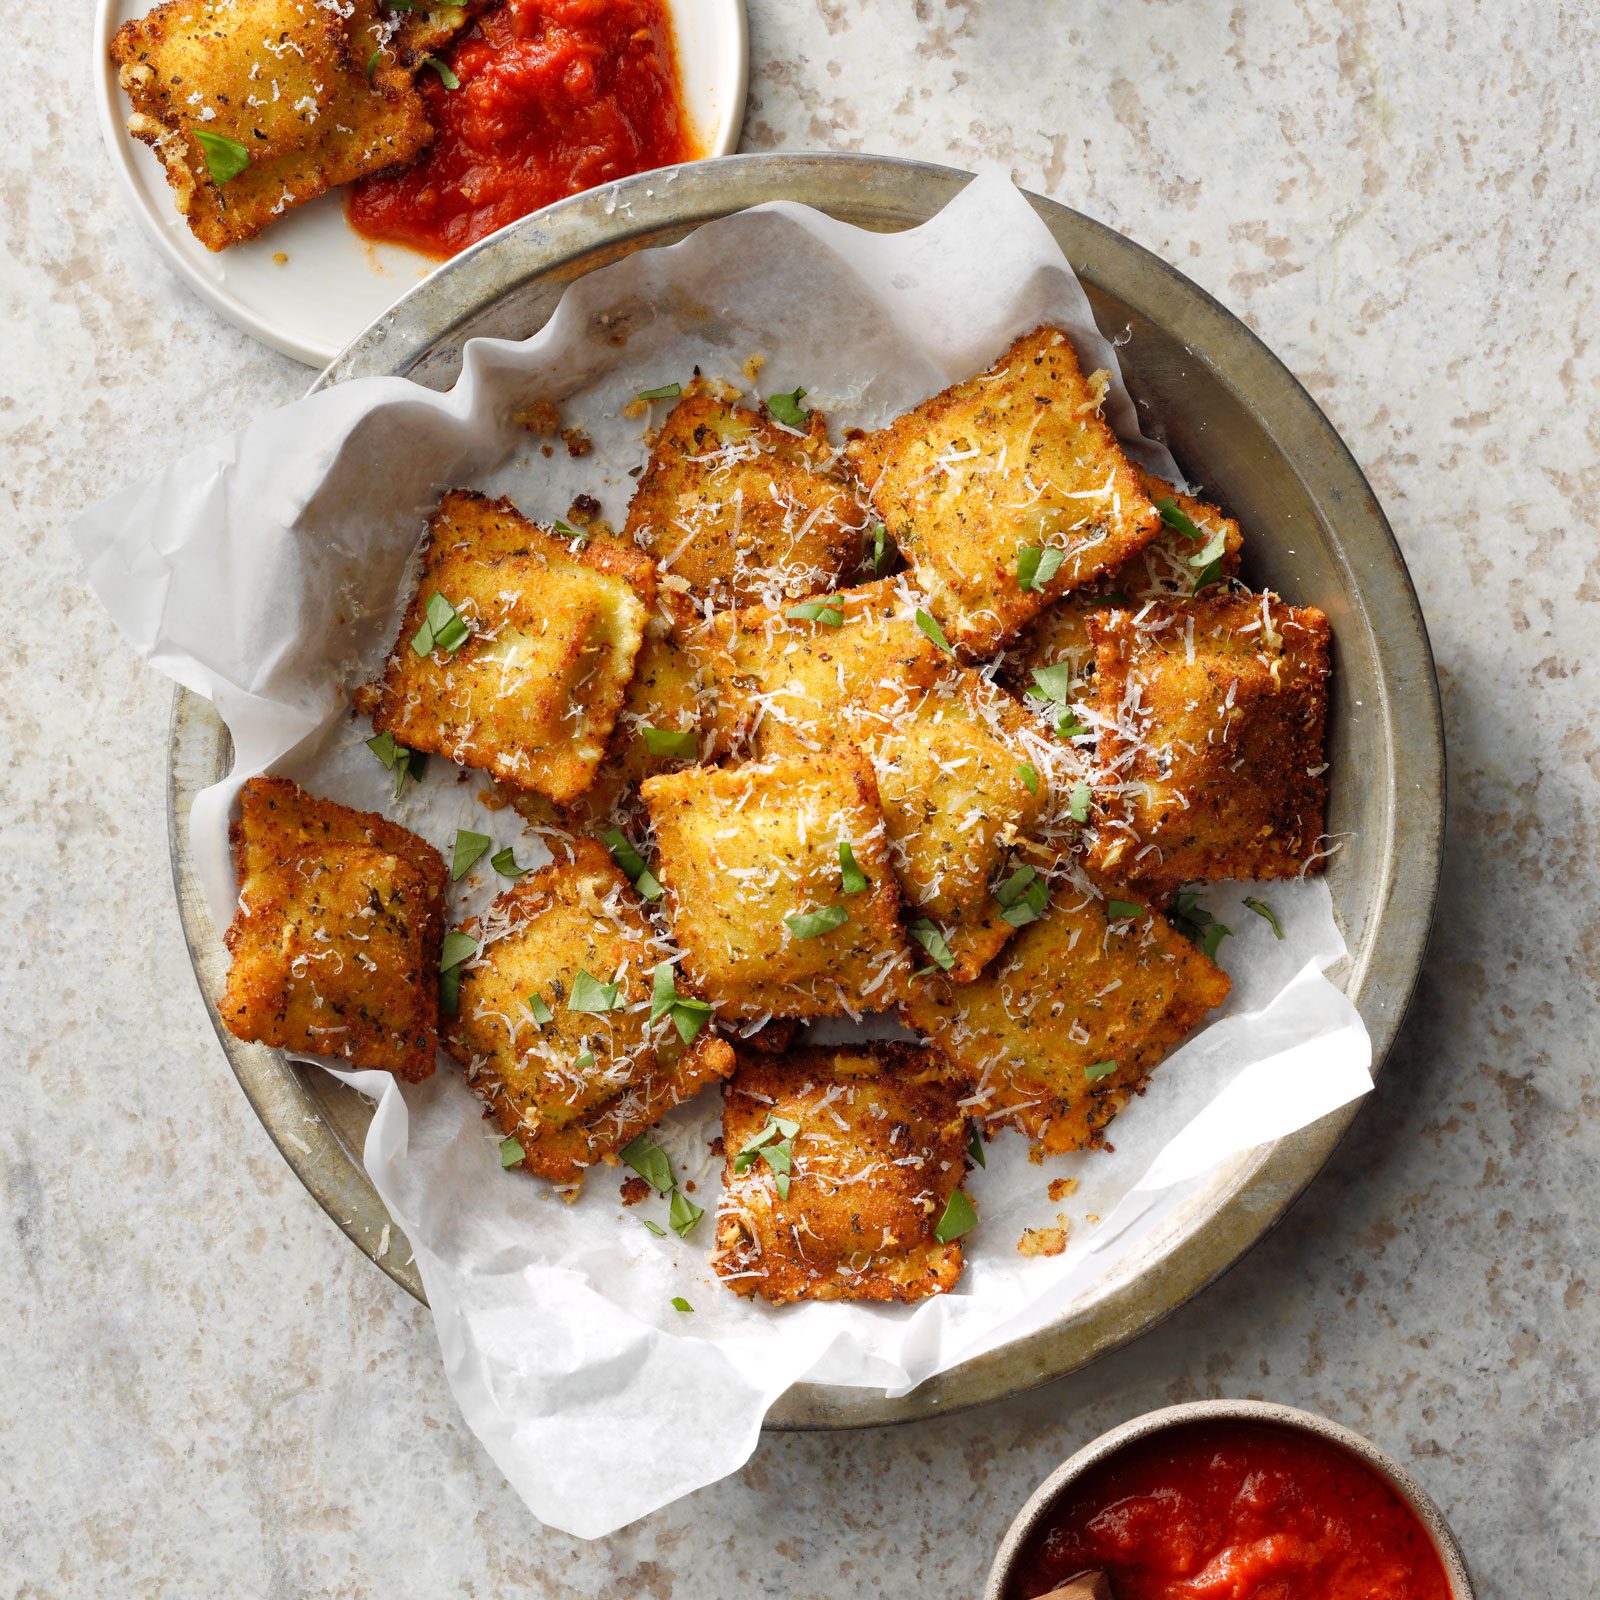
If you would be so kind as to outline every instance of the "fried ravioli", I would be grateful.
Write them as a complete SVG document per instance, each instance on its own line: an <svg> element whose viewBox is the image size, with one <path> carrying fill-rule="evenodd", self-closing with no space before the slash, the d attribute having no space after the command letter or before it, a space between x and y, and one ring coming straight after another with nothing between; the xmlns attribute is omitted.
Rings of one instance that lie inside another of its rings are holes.
<svg viewBox="0 0 1600 1600"><path fill-rule="evenodd" d="M707 634L715 702L716 754L738 752L762 759L828 749L842 739L852 742L865 731L889 728L934 681L946 659L914 623L915 600L898 580L886 579L790 605L746 608L714 617Z"/></svg>
<svg viewBox="0 0 1600 1600"><path fill-rule="evenodd" d="M386 667L373 725L409 748L443 755L461 765L485 769L514 788L539 793L560 805L576 800L593 782L629 687L654 591L653 568L643 553L595 536L573 550L567 542L523 519L510 502L458 491L446 495L430 524L421 579ZM429 608L441 595L468 630L464 641L427 648Z"/></svg>
<svg viewBox="0 0 1600 1600"><path fill-rule="evenodd" d="M1013 846L1029 838L1047 802L1047 780L1029 757L1030 721L1009 697L991 687L976 671L953 668L905 714L869 743L897 876L906 905L936 923L955 962L950 974L957 983L973 978L1004 946L1020 913L994 898Z"/></svg>
<svg viewBox="0 0 1600 1600"><path fill-rule="evenodd" d="M733 1051L707 1026L686 1046L668 1012L652 1019L652 974L674 954L650 923L627 881L598 843L578 841L571 862L548 865L501 894L481 919L461 930L479 942L479 952L463 963L456 1016L444 1027L444 1042L504 1135L517 1140L525 1155L519 1167L563 1187L573 1187L596 1161L609 1160L661 1115L733 1069Z"/></svg>
<svg viewBox="0 0 1600 1600"><path fill-rule="evenodd" d="M724 1090L724 1190L718 1210L714 1269L733 1293L781 1304L804 1300L915 1301L953 1288L963 1267L960 1239L941 1244L934 1234L966 1172L966 1119L959 1102L964 1087L936 1053L903 1044L801 1050L782 1057L745 1057Z"/></svg>
<svg viewBox="0 0 1600 1600"><path fill-rule="evenodd" d="M698 767L646 780L641 791L655 829L659 871L674 932L693 985L727 1017L743 1020L852 1014L889 1007L906 994L913 965L898 917L899 898L871 764L856 751L841 751L721 769ZM846 868L840 844L849 845L860 882Z"/></svg>
<svg viewBox="0 0 1600 1600"><path fill-rule="evenodd" d="M252 237L276 217L340 184L409 161L431 141L433 130L410 75L379 46L385 31L371 0L356 0L347 14L310 0L171 0L146 16L123 25L110 50L133 109L127 130L154 149L165 166L176 206L200 241L215 252Z"/></svg>
<svg viewBox="0 0 1600 1600"><path fill-rule="evenodd" d="M931 978L901 1015L971 1078L976 1086L972 1109L990 1124L1016 1126L1035 1140L1034 1157L1094 1147L1102 1142L1106 1126L1158 1064L1229 992L1229 978L1157 914L1143 909L1113 919L1100 899L1060 880L1039 920L1022 929L982 978L966 985Z"/></svg>
<svg viewBox="0 0 1600 1600"><path fill-rule="evenodd" d="M433 848L395 823L307 795L285 779L255 778L242 791L242 816L231 832L240 885L238 908L225 938L233 960L220 1010L225 1025L241 1039L311 1054L341 1057L352 1066L389 1071L412 1082L432 1073L436 1043L438 961L444 914L445 864Z"/></svg>
<svg viewBox="0 0 1600 1600"><path fill-rule="evenodd" d="M768 415L736 404L717 387L698 381L691 384L665 421L630 506L624 534L658 558L663 570L686 580L697 602L716 608L778 602L810 595L846 580L861 567L863 536L871 520L844 474L836 468L821 413L809 412L806 433L781 426Z"/></svg>
<svg viewBox="0 0 1600 1600"><path fill-rule="evenodd" d="M1084 379L1067 335L1046 325L1016 341L992 368L933 397L878 432L851 438L845 450L878 513L894 536L952 644L974 659L993 653L1058 597L1121 566L1158 535L1161 518L1100 412L1105 375ZM1054 552L1060 563L1046 581L1024 589L1019 578L1019 552Z"/></svg>
<svg viewBox="0 0 1600 1600"><path fill-rule="evenodd" d="M1076 700L1088 693L1095 654L1087 622L1092 613L1120 606L1135 610L1149 600L1178 600L1192 597L1211 576L1230 578L1238 574L1242 539L1238 524L1215 507L1150 474L1140 474L1147 496L1160 507L1169 500L1168 517L1174 508L1198 532L1199 538L1169 523L1156 538L1115 572L1056 601L1021 633L1003 664L1001 678L1018 693L1026 693L1036 670L1066 665L1069 676L1067 700ZM1220 536L1221 548L1214 558L1209 553Z"/></svg>
<svg viewBox="0 0 1600 1600"><path fill-rule="evenodd" d="M1330 630L1320 610L1291 607L1276 595L1242 593L1095 614L1088 623L1096 651L1099 815L1088 864L1103 876L1169 889L1185 881L1297 877L1318 864L1327 795L1325 739Z"/></svg>

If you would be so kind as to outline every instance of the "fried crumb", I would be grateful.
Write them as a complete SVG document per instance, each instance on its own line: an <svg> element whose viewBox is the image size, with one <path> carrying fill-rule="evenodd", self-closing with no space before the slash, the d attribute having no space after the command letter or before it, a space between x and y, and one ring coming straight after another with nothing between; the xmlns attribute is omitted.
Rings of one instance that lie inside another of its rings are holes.
<svg viewBox="0 0 1600 1600"><path fill-rule="evenodd" d="M1073 1195L1079 1186L1079 1181L1075 1178L1058 1178L1050 1182L1047 1191L1050 1200L1059 1203Z"/></svg>
<svg viewBox="0 0 1600 1600"><path fill-rule="evenodd" d="M489 786L479 789L477 797L478 803L491 812L501 811L510 803L510 797L498 787Z"/></svg>
<svg viewBox="0 0 1600 1600"><path fill-rule="evenodd" d="M713 1139L708 1142L708 1147L711 1154L716 1157L721 1157L724 1153L724 1138L719 1132Z"/></svg>
<svg viewBox="0 0 1600 1600"><path fill-rule="evenodd" d="M539 400L512 414L512 420L537 437L552 437L561 431L561 417L556 407L548 401Z"/></svg>
<svg viewBox="0 0 1600 1600"><path fill-rule="evenodd" d="M586 528L592 526L602 509L601 503L594 497L585 493L580 493L574 497L567 511L567 519L572 525Z"/></svg>
<svg viewBox="0 0 1600 1600"><path fill-rule="evenodd" d="M633 1176L624 1180L620 1186L619 1195L621 1202L624 1206L633 1206L648 1198L653 1191L647 1180L640 1176Z"/></svg>
<svg viewBox="0 0 1600 1600"><path fill-rule="evenodd" d="M742 363L742 370L747 381L753 384L757 381L759 374L766 364L767 359L763 354L753 353Z"/></svg>
<svg viewBox="0 0 1600 1600"><path fill-rule="evenodd" d="M1017 1247L1019 1253L1031 1258L1058 1256L1064 1252L1067 1246L1069 1229L1063 1226L1025 1229L1019 1239Z"/></svg>
<svg viewBox="0 0 1600 1600"><path fill-rule="evenodd" d="M561 430L560 437L566 446L569 456L575 459L585 456L593 450L593 441L579 428L574 427Z"/></svg>
<svg viewBox="0 0 1600 1600"><path fill-rule="evenodd" d="M286 252L278 251L273 253L272 260L274 264L281 267L287 264L289 258Z"/></svg>
<svg viewBox="0 0 1600 1600"><path fill-rule="evenodd" d="M650 403L636 397L621 407L621 416L630 420L634 420L648 412Z"/></svg>
<svg viewBox="0 0 1600 1600"><path fill-rule="evenodd" d="M1085 1222L1091 1225L1097 1225L1101 1220L1098 1214L1090 1213L1085 1216Z"/></svg>

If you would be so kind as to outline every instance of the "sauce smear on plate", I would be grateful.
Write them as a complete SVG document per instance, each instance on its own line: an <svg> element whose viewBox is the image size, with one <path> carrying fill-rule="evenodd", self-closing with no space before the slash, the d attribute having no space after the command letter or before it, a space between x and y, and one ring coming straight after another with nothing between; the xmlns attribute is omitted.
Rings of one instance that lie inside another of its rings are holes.
<svg viewBox="0 0 1600 1600"><path fill-rule="evenodd" d="M449 54L448 75L424 66L418 77L437 136L418 162L400 172L356 183L346 204L356 231L373 240L399 242L441 257L451 255L524 215L567 196L642 171L699 157L684 109L666 0L506 0L476 23Z"/></svg>
<svg viewBox="0 0 1600 1600"><path fill-rule="evenodd" d="M1033 1600L1084 1571L1108 1571L1118 1600L1409 1600L1449 1600L1448 1583L1429 1536L1401 1499L1359 1460L1329 1442L1268 1424L1198 1423L1166 1431L1120 1450L1068 1489L1021 1560L1011 1593L1018 1600Z"/></svg>

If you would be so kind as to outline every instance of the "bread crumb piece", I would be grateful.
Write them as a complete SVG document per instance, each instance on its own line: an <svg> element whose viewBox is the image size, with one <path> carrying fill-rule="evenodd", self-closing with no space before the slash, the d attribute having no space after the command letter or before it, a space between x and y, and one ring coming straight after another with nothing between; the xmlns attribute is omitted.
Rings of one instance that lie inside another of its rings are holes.
<svg viewBox="0 0 1600 1600"><path fill-rule="evenodd" d="M512 414L513 420L536 437L552 437L561 431L561 417L555 406L547 401L539 400Z"/></svg>
<svg viewBox="0 0 1600 1600"><path fill-rule="evenodd" d="M753 353L742 363L742 370L748 382L754 384L757 380L759 373L766 364L767 359L763 354Z"/></svg>
<svg viewBox="0 0 1600 1600"><path fill-rule="evenodd" d="M623 1205L632 1206L647 1198L652 1192L651 1185L642 1176L633 1176L624 1180L620 1187L620 1197Z"/></svg>
<svg viewBox="0 0 1600 1600"><path fill-rule="evenodd" d="M579 428L561 429L560 436L566 446L569 456L576 459L589 454L593 448L593 441Z"/></svg>
<svg viewBox="0 0 1600 1600"><path fill-rule="evenodd" d="M1075 1178L1060 1178L1051 1181L1047 1191L1049 1200L1059 1203L1072 1196L1076 1191L1080 1182Z"/></svg>
<svg viewBox="0 0 1600 1600"><path fill-rule="evenodd" d="M1068 1239L1068 1229L1064 1227L1048 1227L1024 1230L1017 1244L1018 1253L1028 1257L1039 1257L1058 1256L1065 1251Z"/></svg>
<svg viewBox="0 0 1600 1600"><path fill-rule="evenodd" d="M289 258L286 252L280 251L276 251L271 258L274 264L281 267L287 264Z"/></svg>

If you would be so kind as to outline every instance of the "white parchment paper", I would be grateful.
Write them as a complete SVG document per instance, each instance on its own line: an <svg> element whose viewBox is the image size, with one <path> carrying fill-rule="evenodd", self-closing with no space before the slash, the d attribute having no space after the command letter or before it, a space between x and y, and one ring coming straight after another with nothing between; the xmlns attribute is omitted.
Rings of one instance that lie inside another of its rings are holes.
<svg viewBox="0 0 1600 1600"><path fill-rule="evenodd" d="M459 825L514 843L525 866L541 854L512 811L490 812L440 759L399 802L346 707L350 690L376 673L408 593L407 570L433 502L450 485L510 494L535 519L562 516L579 490L595 496L618 527L645 451L642 420L621 414L638 389L686 379L694 367L738 385L747 356L763 354L762 394L803 386L835 427L872 426L991 361L1014 336L1048 319L1070 330L1086 370L1118 365L1066 260L1024 200L1002 177L982 177L925 227L891 236L869 234L794 205L765 206L703 227L675 248L638 253L573 285L548 327L526 342L471 341L455 388L441 395L399 379L359 379L282 409L83 514L74 529L93 587L139 655L216 704L236 742L235 772L197 800L190 823L200 872L219 930L231 916L236 891L226 847L226 822L243 778L271 768L345 803L385 811L447 851ZM1227 1008L1169 1059L1113 1127L1114 1151L1030 1164L1020 1135L1001 1133L967 1184L981 1214L957 1291L911 1308L810 1304L778 1310L737 1299L714 1281L706 1260L719 1179L707 1145L718 1129L719 1098L707 1093L666 1119L660 1140L709 1215L690 1240L651 1235L639 1217L666 1222L660 1202L623 1209L614 1170L593 1173L575 1205L499 1167L496 1136L448 1063L425 1085L403 1088L381 1073L344 1074L377 1102L364 1153L367 1171L416 1252L451 1385L469 1424L539 1519L580 1536L598 1537L740 1466L773 1399L801 1378L901 1392L967 1358L1037 1329L1106 1286L1227 1161L1330 1112L1369 1089L1370 1045L1357 1012L1324 973L1344 952L1324 885L1315 881L1269 888L1285 938L1240 904L1247 886L1218 886L1206 903L1234 932L1220 954L1235 983ZM511 416L533 400L549 400L596 441L589 457L546 456ZM1128 448L1152 469L1176 475L1165 449L1140 437L1132 401L1117 376L1107 410ZM1016 1251L1022 1229L1057 1224L1072 1228L1064 1254L1035 1260ZM465 915L498 887L486 863L458 887ZM1064 1204L1044 1192L1057 1176L1079 1180Z"/></svg>

